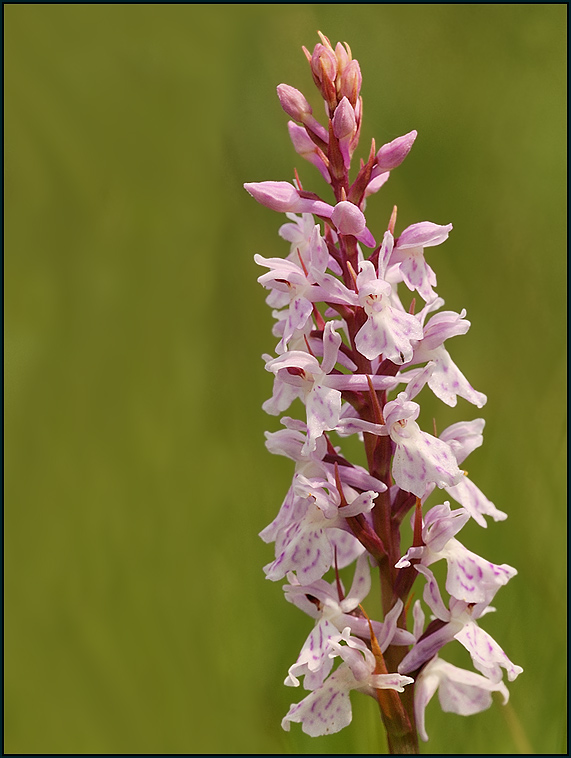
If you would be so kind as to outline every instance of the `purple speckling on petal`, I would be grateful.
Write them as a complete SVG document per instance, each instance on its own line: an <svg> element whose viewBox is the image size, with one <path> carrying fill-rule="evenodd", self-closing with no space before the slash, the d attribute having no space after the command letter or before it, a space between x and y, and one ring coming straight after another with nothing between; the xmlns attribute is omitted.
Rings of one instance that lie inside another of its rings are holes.
<svg viewBox="0 0 571 758"><path fill-rule="evenodd" d="M339 692L335 692L331 697L330 699L324 707L324 710L326 710L330 707L332 703L335 699L340 693Z"/></svg>
<svg viewBox="0 0 571 758"><path fill-rule="evenodd" d="M316 557L315 558L307 568L308 569L314 568L317 564L319 560L321 553L322 552L318 549L316 553Z"/></svg>

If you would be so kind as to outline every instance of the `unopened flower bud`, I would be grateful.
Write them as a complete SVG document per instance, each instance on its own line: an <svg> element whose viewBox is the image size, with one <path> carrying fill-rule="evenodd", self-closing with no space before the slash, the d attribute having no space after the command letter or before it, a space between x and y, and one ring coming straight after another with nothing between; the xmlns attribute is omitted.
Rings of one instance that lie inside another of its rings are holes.
<svg viewBox="0 0 571 758"><path fill-rule="evenodd" d="M354 110L348 99L344 97L336 108L332 121L332 125L334 136L339 140L339 148L343 161L344 169L348 170L350 166L352 152L357 143L353 144L353 138L357 132L357 124Z"/></svg>
<svg viewBox="0 0 571 758"><path fill-rule="evenodd" d="M348 201L341 201L335 206L331 215L331 219L336 226L339 233L346 235L352 235L368 247L375 247L375 242L373 236L366 227L366 223L365 216L357 206Z"/></svg>
<svg viewBox="0 0 571 758"><path fill-rule="evenodd" d="M335 207L332 214L332 220L341 234L350 234L355 236L364 230L366 223L365 216L356 205L348 201L341 201Z"/></svg>
<svg viewBox="0 0 571 758"><path fill-rule="evenodd" d="M366 198L371 195L377 192L386 182L390 176L390 172L387 171L377 175L376 177L370 180L365 189L364 196Z"/></svg>
<svg viewBox="0 0 571 758"><path fill-rule="evenodd" d="M307 129L321 140L321 142L326 144L328 140L328 135L327 130L312 116L312 109L305 97L299 90L286 84L280 84L277 88L277 92L281 105L285 112L295 120L304 124Z"/></svg>
<svg viewBox="0 0 571 758"><path fill-rule="evenodd" d="M337 91L339 99L346 96L354 108L356 106L360 91L362 82L362 77L359 64L357 60L350 60L347 65L337 80Z"/></svg>
<svg viewBox="0 0 571 758"><path fill-rule="evenodd" d="M282 108L290 117L299 122L303 122L305 116L312 114L312 108L303 94L295 88L289 85L281 83L277 87L277 92Z"/></svg>
<svg viewBox="0 0 571 758"><path fill-rule="evenodd" d="M337 59L333 50L328 48L321 44L317 44L314 49L310 64L314 80L321 94L328 106L330 115L332 115L337 104L337 96L335 84L335 80L337 75Z"/></svg>
<svg viewBox="0 0 571 758"><path fill-rule="evenodd" d="M300 199L299 193L295 187L287 182L264 181L260 182L245 183L244 187L255 200L261 204L273 210L280 212L289 212Z"/></svg>
<svg viewBox="0 0 571 758"><path fill-rule="evenodd" d="M408 154L416 138L417 134L416 129L398 138L382 146L377 153L377 165L375 168L375 174L382 173L397 167L402 163Z"/></svg>
<svg viewBox="0 0 571 758"><path fill-rule="evenodd" d="M318 43L315 47L312 56L311 66L313 72L322 83L326 79L334 83L337 73L337 60L333 51Z"/></svg>
<svg viewBox="0 0 571 758"><path fill-rule="evenodd" d="M299 155L307 159L308 159L309 154L313 153L316 148L316 146L308 135L305 129L292 121L288 121L288 127L289 135L295 150Z"/></svg>
<svg viewBox="0 0 571 758"><path fill-rule="evenodd" d="M352 58L351 53L349 46L345 42L346 49L341 42L337 42L335 49L335 54L337 59L338 69L338 75L341 75L349 62Z"/></svg>
<svg viewBox="0 0 571 758"><path fill-rule="evenodd" d="M356 130L356 123L355 112L348 99L344 96L336 109L332 120L333 126L333 132L338 139L342 139L348 137L352 137Z"/></svg>
<svg viewBox="0 0 571 758"><path fill-rule="evenodd" d="M327 167L328 163L327 159L322 150L319 149L308 135L305 129L292 121L288 121L288 129L292 143L296 152L302 157L317 167L320 172L327 183L331 184L331 178Z"/></svg>
<svg viewBox="0 0 571 758"><path fill-rule="evenodd" d="M258 203L278 212L310 213L329 218L334 208L323 201L302 197L297 189L290 183L283 181L266 181L262 182L245 183L244 187Z"/></svg>

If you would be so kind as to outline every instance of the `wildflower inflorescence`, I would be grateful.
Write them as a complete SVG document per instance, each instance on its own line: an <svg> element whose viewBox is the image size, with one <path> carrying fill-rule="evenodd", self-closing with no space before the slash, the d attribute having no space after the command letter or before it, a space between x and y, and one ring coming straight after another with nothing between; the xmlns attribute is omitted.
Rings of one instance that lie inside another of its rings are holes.
<svg viewBox="0 0 571 758"><path fill-rule="evenodd" d="M303 188L296 172L295 182L265 181L244 185L259 203L288 216L279 233L291 246L286 258L254 256L257 263L268 270L257 279L269 292L266 303L273 309L276 356L264 355L265 367L274 377L273 394L262 406L271 415L281 415L298 397L306 407L304 420L282 417L283 429L266 434L268 450L295 461L294 478L276 518L261 533L262 540L275 543L275 559L263 568L268 580L285 580L285 598L314 619L314 625L284 683L310 692L283 717L283 729L298 721L306 734L317 736L339 731L351 722L351 689L377 698L392 752L418 752L417 732L426 741L425 707L437 690L442 709L466 716L488 708L495 690L508 700L502 669L511 682L521 671L479 624L499 588L517 573L511 566L494 564L467 549L456 537L470 518L486 528L486 516L498 522L506 518L460 468L468 454L482 444L483 419L454 423L436 436L420 429L418 395L425 385L447 406L456 406L458 396L481 409L487 397L473 388L449 355L447 339L468 332L466 312L439 311L445 302L436 294L437 277L426 259L429 249L445 242L453 225L418 222L397 233L396 206L378 246L364 215L367 198L381 189L409 152L417 135L414 130L377 149L373 140L367 162L362 160L352 182L349 177L353 154L358 144L362 117L361 70L348 45L333 45L322 35L312 54L303 47L316 85L325 103L327 126L317 121L304 94L283 83L277 89L295 151L316 167L334 195L334 204ZM355 434L363 440L369 470L351 463L332 439L332 432L341 438ZM466 648L478 673L461 669L440 658L441 649L454 639ZM371 569L379 570L383 621L371 620L362 605L371 588ZM412 545L402 551L400 527L411 513ZM433 615L428 624L419 598L410 607L415 580L422 582L422 599ZM443 595L430 565L445 559L446 576ZM338 571L354 563L351 588L346 591ZM446 492L442 502L427 509L424 504L436 487ZM408 291L416 294L406 308L400 297Z"/></svg>

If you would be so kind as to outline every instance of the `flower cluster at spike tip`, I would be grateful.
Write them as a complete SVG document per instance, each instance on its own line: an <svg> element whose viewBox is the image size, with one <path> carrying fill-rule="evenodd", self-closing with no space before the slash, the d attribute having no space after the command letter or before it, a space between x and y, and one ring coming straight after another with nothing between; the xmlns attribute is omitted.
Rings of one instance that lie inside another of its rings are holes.
<svg viewBox="0 0 571 758"><path fill-rule="evenodd" d="M483 418L455 423L437 434L423 431L417 421L421 409L415 399L426 386L446 405L456 407L458 396L481 409L487 397L473 388L448 353L448 340L469 330L466 312L440 311L445 301L436 294L437 278L429 263L452 230L452 224L416 223L398 232L396 206L378 245L365 217L366 200L383 187L410 152L417 135L414 130L376 149L375 143L349 180L352 157L358 145L362 118L361 71L347 44L333 46L322 33L312 53L303 47L314 81L325 103L327 125L320 124L304 94L285 83L276 87L281 105L289 117L288 130L295 151L317 168L335 199L332 203L303 188L297 174L293 182L263 181L243 185L256 201L288 217L278 233L290 246L286 257L254 257L268 271L259 277L275 320L276 356L264 355L265 369L274 376L273 394L262 406L271 415L282 415L297 398L306 406L303 420L282 417L283 430L266 433L269 452L288 457L296 463L292 484L274 521L261 532L262 540L275 545L275 558L263 568L268 580L285 580L285 598L315 621L313 627L284 682L290 687L303 686L308 694L290 707L281 724L287 731L293 721L312 737L336 732L351 723L351 690L373 696L378 701L391 753L418 752L418 735L426 741L425 707L437 690L443 710L467 716L490 707L494 690L507 702L508 694L502 675L513 681L523 669L511 662L498 643L479 624L499 589L517 573L511 566L494 564L470 551L456 536L471 518L481 527L506 518L460 468L467 456L483 442ZM354 433L363 441L369 470L348 461L337 442ZM371 620L362 605L371 589L371 571L379 571L383 620ZM442 648L456 640L469 652L475 671L458 668L441 658ZM401 549L400 527L408 515L413 529L412 545ZM443 591L430 566L443 559L447 564ZM346 591L338 570L355 564L351 588ZM432 617L427 624L420 599L412 600L412 587L415 582ZM435 489L443 490L435 506L424 506Z"/></svg>

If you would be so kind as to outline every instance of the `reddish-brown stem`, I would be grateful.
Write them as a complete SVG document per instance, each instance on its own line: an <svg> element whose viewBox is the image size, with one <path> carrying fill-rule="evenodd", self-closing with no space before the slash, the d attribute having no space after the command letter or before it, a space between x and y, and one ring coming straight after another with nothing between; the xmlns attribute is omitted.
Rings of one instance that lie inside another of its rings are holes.
<svg viewBox="0 0 571 758"><path fill-rule="evenodd" d="M400 571L393 567L400 557L400 525L403 515L410 506L407 498L397 495L394 519L390 493L393 447L390 437L364 433L365 450L370 474L386 484L387 489L378 495L372 512L373 528L363 515L345 518L354 534L376 560L379 567L383 612L385 616L391 610L397 597L396 590ZM414 713L414 685L408 685L402 694L390 689L377 691L382 720L386 729L390 754L415 754L419 752ZM339 145L330 120L327 156L332 188L337 203L347 199L360 205L375 162L375 146L373 142L367 163L363 164L356 180L350 188L348 171L344 165ZM346 287L357 291L355 274L358 270L359 259L356 238L350 235L338 234L338 245L334 245L327 227L332 221L324 219L326 226L325 239L330 253L340 266ZM372 375L371 362L356 350L355 336L366 321L367 315L362 307L333 306L344 318L348 329L350 348L344 351L356 363L358 374ZM383 408L386 402L386 392L375 392L369 379L369 393L343 393L344 399L350 401L364 420L383 423ZM396 672L399 664L406 653L406 647L390 645L378 659L385 671ZM336 453L328 439L328 459L335 463L337 484L341 497L341 511L345 503L338 467L346 462ZM399 367L385 360L378 368L377 374L390 376L395 374ZM398 625L406 629L406 612L402 612ZM393 231L397 208L390 219ZM327 102L334 96L328 91L324 96ZM407 576L405 591L414 578Z"/></svg>

